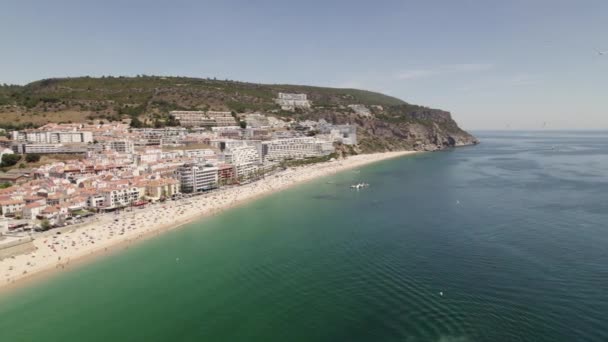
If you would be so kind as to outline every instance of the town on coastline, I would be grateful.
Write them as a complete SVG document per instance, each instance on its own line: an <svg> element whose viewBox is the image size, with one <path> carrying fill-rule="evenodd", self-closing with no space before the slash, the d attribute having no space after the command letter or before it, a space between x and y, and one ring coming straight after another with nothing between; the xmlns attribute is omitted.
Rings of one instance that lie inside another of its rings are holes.
<svg viewBox="0 0 608 342"><path fill-rule="evenodd" d="M324 120L312 121L285 120L263 113L238 114L226 111L172 111L168 113L176 126L157 128L135 128L130 121L47 124L39 128L10 131L0 138L0 166L5 172L0 173L0 250L5 243L57 227L84 223L96 214L148 206L152 203L189 197L223 187L232 187L256 181L288 166L329 160L337 155L336 149L358 144L356 125L333 125ZM311 106L305 94L280 93L275 100L282 110L291 111Z"/></svg>

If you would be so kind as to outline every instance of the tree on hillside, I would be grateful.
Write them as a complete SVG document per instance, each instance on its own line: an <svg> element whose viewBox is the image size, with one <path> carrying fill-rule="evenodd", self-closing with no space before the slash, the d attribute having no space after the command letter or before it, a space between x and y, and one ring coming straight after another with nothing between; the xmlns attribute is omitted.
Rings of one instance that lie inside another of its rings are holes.
<svg viewBox="0 0 608 342"><path fill-rule="evenodd" d="M133 128L139 128L144 127L144 125L137 117L133 117L131 120L130 126Z"/></svg>
<svg viewBox="0 0 608 342"><path fill-rule="evenodd" d="M247 126L247 122L245 121L240 121L239 124L241 128L245 129Z"/></svg>
<svg viewBox="0 0 608 342"><path fill-rule="evenodd" d="M37 162L40 160L41 156L42 155L35 153L31 153L33 154L27 154L25 158L26 162L31 163Z"/></svg>
<svg viewBox="0 0 608 342"><path fill-rule="evenodd" d="M166 121L166 126L180 126L180 122L173 117L174 116L169 116L167 120Z"/></svg>
<svg viewBox="0 0 608 342"><path fill-rule="evenodd" d="M8 167L16 165L19 160L21 159L21 155L17 154L4 154L0 163L0 167Z"/></svg>

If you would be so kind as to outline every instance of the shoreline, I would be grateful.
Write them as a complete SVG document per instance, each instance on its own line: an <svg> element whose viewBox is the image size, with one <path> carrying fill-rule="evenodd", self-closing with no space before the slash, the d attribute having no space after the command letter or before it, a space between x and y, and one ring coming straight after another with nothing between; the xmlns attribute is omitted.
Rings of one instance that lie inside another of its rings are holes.
<svg viewBox="0 0 608 342"><path fill-rule="evenodd" d="M20 288L37 280L58 274L62 271L76 268L102 257L127 249L132 245L150 239L198 220L215 215L255 200L312 180L354 168L385 160L420 153L415 151L400 151L358 155L343 159L287 169L263 179L242 186L223 189L195 197L151 205L143 209L133 209L129 212L124 212L119 215L109 214L99 215L96 220L72 229L66 227L61 235L53 234L42 234L34 238L35 251L0 260L0 295Z"/></svg>

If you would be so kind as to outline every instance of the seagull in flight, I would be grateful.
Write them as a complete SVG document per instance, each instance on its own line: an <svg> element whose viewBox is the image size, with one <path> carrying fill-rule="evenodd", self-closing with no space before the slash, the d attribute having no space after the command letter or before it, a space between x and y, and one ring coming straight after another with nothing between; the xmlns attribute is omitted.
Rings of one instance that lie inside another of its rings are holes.
<svg viewBox="0 0 608 342"><path fill-rule="evenodd" d="M608 51L601 51L597 49L595 49L598 54L599 55L601 56L608 55Z"/></svg>

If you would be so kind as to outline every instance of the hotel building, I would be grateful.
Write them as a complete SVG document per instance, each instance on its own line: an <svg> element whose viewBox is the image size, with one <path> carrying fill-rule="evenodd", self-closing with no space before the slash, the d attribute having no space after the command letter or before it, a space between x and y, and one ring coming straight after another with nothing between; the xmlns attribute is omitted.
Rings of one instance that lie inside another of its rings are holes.
<svg viewBox="0 0 608 342"><path fill-rule="evenodd" d="M237 124L236 121L230 112L216 111L171 111L170 115L180 122L180 126L193 127L202 127L233 126Z"/></svg>
<svg viewBox="0 0 608 342"><path fill-rule="evenodd" d="M331 154L335 150L331 142L323 140L319 140L313 137L302 137L296 138L280 139L262 142L262 156L264 161L281 161L287 159L301 159L309 157L317 157Z"/></svg>
<svg viewBox="0 0 608 342"><path fill-rule="evenodd" d="M303 108L307 109L311 107L311 102L307 99L307 95L305 94L282 93L278 93L278 98L274 101L280 105L282 110L288 110L292 111L296 108Z"/></svg>
<svg viewBox="0 0 608 342"><path fill-rule="evenodd" d="M140 190L136 187L130 187L126 188L120 188L108 189L103 192L104 200L103 202L105 209L111 209L129 206L133 203L137 202L140 196Z"/></svg>
<svg viewBox="0 0 608 342"><path fill-rule="evenodd" d="M260 154L258 150L255 146L237 146L226 150L224 153L225 162L229 163L234 165L236 169L236 173L237 177L246 177L256 171L261 162Z"/></svg>
<svg viewBox="0 0 608 342"><path fill-rule="evenodd" d="M89 131L37 131L26 130L22 131L12 131L12 139L17 142L38 143L56 144L63 143L88 143L93 142L93 134Z"/></svg>
<svg viewBox="0 0 608 342"><path fill-rule="evenodd" d="M191 163L180 166L176 171L176 175L180 182L181 192L186 193L191 193L204 191L213 189L218 186L218 168L204 165L205 164L198 164Z"/></svg>

